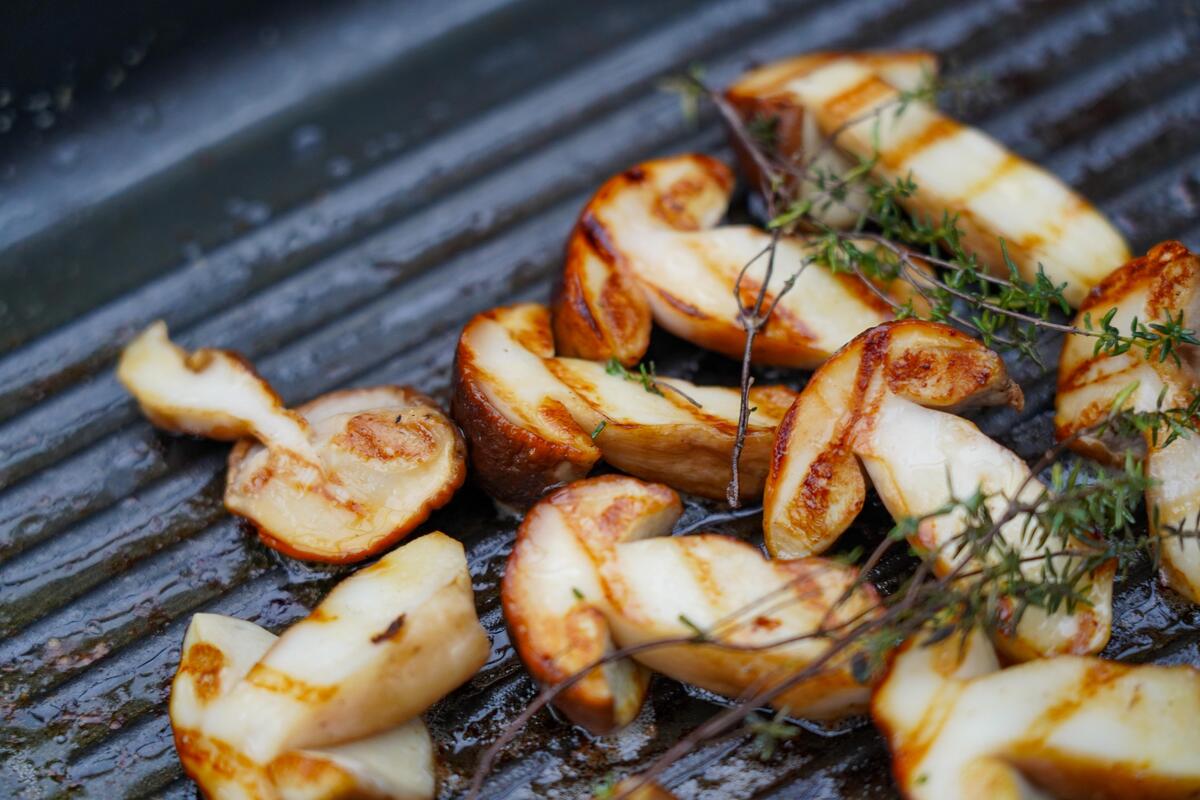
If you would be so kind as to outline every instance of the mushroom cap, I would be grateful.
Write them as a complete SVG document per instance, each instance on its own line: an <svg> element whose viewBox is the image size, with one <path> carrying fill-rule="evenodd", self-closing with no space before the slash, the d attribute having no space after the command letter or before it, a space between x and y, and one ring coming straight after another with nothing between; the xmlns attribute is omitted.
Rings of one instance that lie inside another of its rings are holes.
<svg viewBox="0 0 1200 800"><path fill-rule="evenodd" d="M502 600L512 639L526 667L542 684L557 684L615 649L695 636L698 628L708 630L711 641L649 647L592 671L557 697L555 703L572 720L600 734L632 720L641 706L650 669L730 697L785 681L823 655L829 639L813 636L820 628L874 615L879 601L871 586L857 583L854 568L824 559L766 560L755 547L730 537L708 534L673 537L667 535L681 512L678 497L667 487L620 476L605 476L573 483L549 495L532 508L521 525L502 585ZM849 653L785 692L774 702L796 715L823 719L865 710L869 689L852 679Z"/></svg>
<svg viewBox="0 0 1200 800"><path fill-rule="evenodd" d="M1007 274L1007 262L1001 241L1025 280L1036 281L1040 267L1054 285L1065 284L1064 296L1075 307L1106 274L1129 258L1129 249L1123 237L1102 214L1048 171L1018 157L994 139L943 114L927 101L905 99L905 90L927 60L918 54L816 53L762 67L747 74L730 88L727 97L745 114L780 114L786 145L803 146L804 125L810 117L822 137L837 135L836 147L855 162L870 160L872 177L886 182L910 178L917 188L902 201L911 213L935 220L948 213L957 217L963 247L1000 275Z"/></svg>
<svg viewBox="0 0 1200 800"><path fill-rule="evenodd" d="M253 440L243 439L230 451L225 500L228 509L254 522L264 543L293 557L341 563L358 561L391 547L451 499L465 479L466 446L457 428L430 397L405 387L386 386L331 392L296 408L308 424L312 446L325 471L326 481L314 487L292 469L294 461Z"/></svg>
<svg viewBox="0 0 1200 800"><path fill-rule="evenodd" d="M766 275L768 258L762 257L773 236L755 226L717 225L725 213L734 184L731 169L709 156L687 154L643 162L607 181L585 207L568 241L565 266L553 305L555 342L560 355L635 364L646 352L652 319L673 333L704 348L740 359L745 345L745 332L739 321L739 303L752 306ZM812 369L858 332L895 316L891 305L854 276L806 266L816 249L797 237L783 237L776 248L771 282L767 285L766 303L781 299L755 341L752 357L755 362ZM902 303L909 297L897 288L885 285L880 290ZM794 275L795 287L783 295L784 284ZM741 274L740 294L734 295Z"/></svg>
<svg viewBox="0 0 1200 800"><path fill-rule="evenodd" d="M460 337L454 371L453 413L469 441L474 475L488 494L502 501L524 507L538 499L550 486L582 478L601 457L621 470L706 497L723 498L732 472L730 465L741 401L737 389L699 386L672 378L633 379L600 363L553 356L549 313L543 305L524 304L487 311L470 320ZM740 470L742 498L756 498L762 491L775 426L796 394L782 386L764 386L751 389L751 405L757 408L750 416Z"/></svg>
<svg viewBox="0 0 1200 800"><path fill-rule="evenodd" d="M1096 797L1183 798L1200 792L1200 753L1193 744L1200 733L1200 673L1188 666L1126 665L1088 657L1062 656L1025 663L1002 670L985 638L976 632L964 645L956 636L933 645L911 641L902 648L872 699L872 715L892 751L894 776L903 794L913 800L956 800L967 796L1016 800L1046 797Z"/></svg>

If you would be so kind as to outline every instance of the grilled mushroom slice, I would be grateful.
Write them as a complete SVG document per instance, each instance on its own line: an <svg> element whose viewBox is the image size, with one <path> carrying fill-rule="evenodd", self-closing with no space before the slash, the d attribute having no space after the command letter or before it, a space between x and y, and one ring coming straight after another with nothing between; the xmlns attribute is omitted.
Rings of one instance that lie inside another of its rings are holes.
<svg viewBox="0 0 1200 800"><path fill-rule="evenodd" d="M621 476L604 476L574 483L552 493L531 509L520 527L501 588L504 613L517 651L537 681L556 684L615 649L666 639L686 640L701 629L721 644L760 648L737 650L710 643L690 642L648 649L596 668L557 698L556 705L572 720L600 734L629 722L640 709L651 670L729 696L784 681L825 653L827 639L803 637L854 618L869 619L879 601L870 585L855 586L855 569L827 559L766 560L753 545L717 534L666 536L682 511L678 497L669 488ZM798 717L831 718L863 710L870 691L851 676L849 655L835 660L818 675L789 688L774 702Z"/></svg>
<svg viewBox="0 0 1200 800"><path fill-rule="evenodd" d="M312 613L278 638L251 623L211 614L196 614L188 631L171 693L170 716L178 752L186 771L210 797L341 797L332 791L350 781L364 796L393 798L432 797L432 747L417 715L471 676L486 660L490 646L476 616L470 578L461 544L437 532L415 540L340 583Z"/></svg>
<svg viewBox="0 0 1200 800"><path fill-rule="evenodd" d="M230 454L225 496L227 509L254 522L265 544L294 557L327 562L354 562L385 550L426 519L431 511L447 503L465 478L465 446L458 431L431 399L409 388L390 386L332 392L292 410L284 408L278 396L244 359L229 351L202 349L190 354L170 342L164 323L157 321L130 343L122 355L117 374L155 425L172 431L220 439L240 439Z"/></svg>
<svg viewBox="0 0 1200 800"><path fill-rule="evenodd" d="M1150 800L1172 800L1200 795L1200 751L1194 745L1200 735L1200 674L1191 666L1125 665L1095 658L1060 656L1000 669L994 652L983 635L973 634L964 646L957 636L936 644L909 643L903 648L872 699L872 714L893 752L893 772L903 794L912 800L955 800L978 797L999 800L1047 800L1051 798L1146 798Z"/></svg>
<svg viewBox="0 0 1200 800"><path fill-rule="evenodd" d="M689 154L644 162L608 180L585 207L568 241L564 271L553 305L554 338L560 355L599 360L614 358L629 366L642 359L648 344L652 319L675 334L699 346L741 359L746 333L738 322L738 300L733 293L740 273L752 261L741 283L741 303L751 305L765 279L767 259L760 256L771 241L771 234L752 226L717 226L724 215L735 179L727 165L708 156ZM794 288L783 296L755 342L755 362L812 369L860 331L895 316L892 307L877 291L903 302L911 297L904 282L872 289L853 276L818 268L803 268L815 249L797 237L783 237L777 247L766 302L773 302L791 276L797 275Z"/></svg>
<svg viewBox="0 0 1200 800"><path fill-rule="evenodd" d="M1156 522L1163 576L1168 584L1194 602L1200 602L1200 542L1193 537L1170 536L1171 529L1195 528L1200 517L1200 438L1182 437L1167 445L1167 433L1149 431L1141 442L1116 441L1085 433L1106 417L1121 398L1125 409L1150 412L1187 407L1200 390L1200 348L1185 344L1178 348L1179 361L1152 353L1130 351L1115 355L1097 354L1093 337L1068 335L1061 354L1056 411L1056 433L1062 439L1078 435L1071 447L1108 463L1120 464L1128 451L1147 457L1147 470L1157 482L1145 492L1152 526ZM1126 332L1135 318L1148 325L1180 321L1192 328L1200 317L1200 259L1179 242L1167 241L1152 248L1147 255L1132 260L1102 282L1081 307L1075 326L1084 326L1088 314L1094 323L1114 309L1110 324Z"/></svg>
<svg viewBox="0 0 1200 800"><path fill-rule="evenodd" d="M884 324L859 336L816 372L781 424L764 498L764 528L768 548L776 557L797 557L826 551L862 509L868 477L891 514L898 519L932 514L953 500L968 498L981 488L997 517L1013 497L1035 503L1044 489L1022 460L953 412L974 405L1006 403L1021 407L1021 389L1010 380L999 357L970 337L939 323L911 320ZM1026 609L1012 637L1001 637L997 643L1011 658L1024 659L1056 653L1098 653L1110 632L1112 568L1094 572L1088 590L1089 605L1048 615L1035 608ZM925 520L911 541L915 546L937 554L936 569L943 575L955 568L959 558L944 547L966 528L962 515L954 512ZM1034 522L1019 514L999 531L1008 546L1034 557L1055 542L1022 533ZM1032 560L1024 567L1030 577L1040 574L1044 562ZM1054 564L1063 569L1071 562L1063 555Z"/></svg>
<svg viewBox="0 0 1200 800"><path fill-rule="evenodd" d="M825 138L837 133L835 145L854 160L870 160L874 177L888 181L910 176L917 188L906 202L910 212L937 219L947 212L957 216L964 247L997 271L1007 270L1001 240L1025 280L1035 280L1040 265L1054 285L1065 284L1064 297L1077 307L1091 287L1130 256L1125 239L1094 207L1050 173L1020 158L984 133L953 120L925 101L905 99L904 91L911 88L912 66L897 66L907 60L918 60L913 54L864 54L816 53L771 64L747 73L728 90L727 96L748 120L763 116L778 119L777 128L790 133L814 125Z"/></svg>
<svg viewBox="0 0 1200 800"><path fill-rule="evenodd" d="M737 84L726 96L749 124L770 127L772 150L782 159L797 164L809 162L811 175L793 177L789 186L790 194L800 201L812 201L810 214L824 224L837 229L851 228L859 218L859 210L867 207L870 198L861 183L851 183L844 187L844 196L840 202L830 197L827 184L817 179L816 175L846 175L857 163L829 143L812 114L807 114L782 91L778 96L755 94L759 87L786 83L790 76L810 70L813 57L806 55L775 62L753 72L754 82L747 93L737 93ZM874 71L902 92L915 93L936 75L939 63L933 54L920 51L895 51L891 52L830 53L823 57L853 59ZM762 176L757 162L746 150L738 136L730 140L738 152L741 167L758 186Z"/></svg>
<svg viewBox="0 0 1200 800"><path fill-rule="evenodd" d="M551 486L584 477L599 459L639 477L661 481L681 490L708 497L723 498L730 475L730 462L741 401L736 389L703 387L670 378L636 379L596 362L554 357L549 310L538 304L524 304L482 312L467 324L459 340L455 363L452 412L469 440L474 475L489 494L504 502L527 507ZM796 395L785 387L767 386L751 390L751 414L739 471L743 498L750 499L760 495L776 425Z"/></svg>

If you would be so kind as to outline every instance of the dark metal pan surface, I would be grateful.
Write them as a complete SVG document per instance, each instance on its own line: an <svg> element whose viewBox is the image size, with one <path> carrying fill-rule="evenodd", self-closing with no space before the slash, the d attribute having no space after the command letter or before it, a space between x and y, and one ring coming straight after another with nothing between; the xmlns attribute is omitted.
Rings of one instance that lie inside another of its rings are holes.
<svg viewBox="0 0 1200 800"><path fill-rule="evenodd" d="M15 3L0 52L0 322L0 797L193 797L174 752L164 705L188 618L199 609L239 615L278 629L301 615L343 572L300 565L264 548L221 508L224 446L162 436L143 421L112 375L113 355L142 324L164 317L183 344L239 348L293 403L342 385L406 382L444 398L453 342L469 315L502 302L547 296L569 226L589 191L610 174L650 155L697 148L728 156L711 116L690 127L656 81L699 61L719 84L752 63L816 48L925 47L940 53L951 75L987 78L957 111L1072 183L1112 216L1139 250L1169 236L1200 245L1200 4L1191 0L676 0L579 4L534 0L365 2L271 4L224 19L245 4L132 4L98 22L86 3ZM495 590L516 522L472 488L428 523L468 542L482 619L494 638L493 658L475 679L429 713L440 755L444 796L459 794L479 752L536 692L508 645ZM666 780L684 797L894 797L885 750L868 722L810 729L765 764L739 741L706 746L669 770ZM546 714L531 725L489 785L490 798L582 797L609 772L633 772L715 708L711 699L660 678L644 717L616 739L593 740ZM1110 656L1136 661L1200 663L1200 612L1160 589L1143 564L1120 584ZM1049 444L1053 381L1032 364L1013 364L1030 400L1025 411L984 417L984 428L1027 457ZM733 384L737 365L657 333L652 354L662 372ZM887 528L886 514L875 504L850 537L869 544ZM752 537L757 519L713 526ZM708 513L693 503L685 523Z"/></svg>

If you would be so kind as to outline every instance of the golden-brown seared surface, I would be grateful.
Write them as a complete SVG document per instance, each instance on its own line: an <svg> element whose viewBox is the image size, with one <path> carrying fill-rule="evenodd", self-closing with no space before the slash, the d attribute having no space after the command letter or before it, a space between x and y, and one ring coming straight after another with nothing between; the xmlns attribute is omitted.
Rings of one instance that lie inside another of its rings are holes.
<svg viewBox="0 0 1200 800"><path fill-rule="evenodd" d="M852 159L872 159L874 176L884 180L911 177L918 189L906 202L911 212L937 219L946 211L957 216L965 248L996 270L1004 272L1001 239L1025 279L1033 280L1041 263L1053 284L1067 283L1064 293L1071 305L1079 305L1090 288L1130 256L1124 238L1094 207L1048 172L1015 155L987 135L951 119L925 101L901 102L905 92L919 82L919 72L933 58L913 53L886 54L816 53L760 67L744 76L728 90L727 97L751 120L756 115L777 115L790 156L809 145L803 134L815 127L822 138L837 134L836 146Z"/></svg>
<svg viewBox="0 0 1200 800"><path fill-rule="evenodd" d="M751 305L766 276L766 258L755 259L772 239L768 233L752 226L717 226L724 215L734 183L730 168L709 156L688 154L644 162L608 180L585 207L568 242L563 275L553 305L553 327L559 354L601 361L613 357L630 366L642 358L648 344L652 319L673 333L698 345L740 359L746 335L738 320L739 303ZM768 304L778 296L788 278L799 273L793 289L784 296L756 340L752 358L757 362L812 369L861 330L893 317L891 306L853 276L835 274L823 268L803 268L812 251L801 238L783 237L775 253L775 267L766 295ZM734 293L740 271L749 262L739 298ZM898 287L894 294L901 303L906 299Z"/></svg>
<svg viewBox="0 0 1200 800"><path fill-rule="evenodd" d="M410 798L433 797L432 747L417 714L473 675L487 658L490 646L476 616L469 574L461 544L437 532L415 540L340 583L309 616L277 638L249 622L208 614L195 615L184 642L179 670L172 685L170 715L177 748L186 771L210 797L255 799L348 796Z"/></svg>
<svg viewBox="0 0 1200 800"><path fill-rule="evenodd" d="M324 395L294 410L285 409L268 384L241 358L227 351L200 350L190 355L170 342L162 322L151 325L123 353L117 374L154 424L172 431L219 438L241 438L230 454L225 499L228 510L252 520L266 544L294 557L330 562L354 562L383 551L425 520L431 511L447 503L465 478L465 445L458 431L432 399L410 388L393 386L345 390Z"/></svg>
<svg viewBox="0 0 1200 800"><path fill-rule="evenodd" d="M855 569L823 558L767 561L751 544L711 533L671 538L667 535L681 512L678 497L667 487L618 476L605 476L571 484L553 493L532 508L520 528L501 588L505 617L521 658L540 683L558 683L615 648L694 637L697 626L722 644L690 642L647 649L593 671L555 701L572 720L596 732L605 732L632 720L641 706L649 669L733 697L750 688L767 688L795 675L827 650L827 639L807 638L822 628L873 615L878 601L870 585L855 586ZM800 717L831 718L863 710L869 690L851 678L848 655L780 695L775 704Z"/></svg>
<svg viewBox="0 0 1200 800"><path fill-rule="evenodd" d="M893 752L893 769L899 789L911 800L957 800L976 797L1000 800L1118 800L1124 798L1179 800L1200 796L1200 750L1194 746L1200 731L1200 674L1192 667L1133 666L1092 658L1061 656L1001 669L985 637L973 633L965 647L956 637L931 646L906 644L872 699L872 714Z"/></svg>
<svg viewBox="0 0 1200 800"><path fill-rule="evenodd" d="M1195 528L1200 510L1200 444L1195 436L1182 437L1167 446L1165 431L1157 441L1150 432L1143 441L1132 442L1081 434L1107 417L1122 393L1136 385L1125 397L1125 408L1145 412L1166 409L1186 407L1200 388L1200 349L1188 344L1179 348L1180 363L1135 349L1116 355L1096 354L1094 337L1070 335L1065 342L1060 361L1055 423L1059 439L1078 436L1071 447L1109 463L1121 463L1127 452L1147 455L1147 470L1158 482L1145 493L1152 523L1157 519L1163 575L1170 585L1193 601L1200 601L1200 543L1196 539L1169 535L1170 528ZM1135 318L1148 325L1178 319L1182 313L1184 326L1194 328L1200 318L1200 259L1180 243L1171 241L1158 245L1111 274L1086 298L1074 325L1084 327L1088 316L1095 324L1111 310L1117 310L1110 323L1126 335Z"/></svg>
<svg viewBox="0 0 1200 800"><path fill-rule="evenodd" d="M616 467L649 480L661 481L678 489L713 498L723 498L731 473L730 463L741 400L736 389L698 386L677 379L659 378L656 387L612 373L603 363L551 356L549 311L542 305L526 304L487 311L470 320L460 338L455 361L452 412L469 441L474 475L489 495L523 507L533 502L551 486L583 477L601 457ZM796 395L785 387L754 387L750 403L756 409L750 417L740 471L743 498L759 497L766 473L775 426Z"/></svg>
<svg viewBox="0 0 1200 800"><path fill-rule="evenodd" d="M868 477L891 514L898 519L929 515L956 499L966 499L981 489L987 496L994 515L1002 513L1010 497L1034 503L1044 488L1020 458L986 436L972 423L950 412L972 405L1006 403L1021 407L1021 391L1009 378L999 357L970 337L942 324L912 320L885 324L862 334L816 372L779 427L764 499L764 529L768 548L775 556L792 557L824 552L862 510ZM1111 567L1094 573L1088 590L1091 606L1047 616L1036 608L1025 611L1014 635L997 640L1011 658L1024 659L1060 652L1097 653L1108 639L1111 620ZM957 512L923 520L911 544L933 554L939 575L953 570L961 558L947 548L965 528L964 514ZM1010 545L1032 556L1041 552L1037 537L1020 535L1028 521L1021 515L1001 528L999 535ZM1042 567L1031 560L1027 576L1035 576Z"/></svg>

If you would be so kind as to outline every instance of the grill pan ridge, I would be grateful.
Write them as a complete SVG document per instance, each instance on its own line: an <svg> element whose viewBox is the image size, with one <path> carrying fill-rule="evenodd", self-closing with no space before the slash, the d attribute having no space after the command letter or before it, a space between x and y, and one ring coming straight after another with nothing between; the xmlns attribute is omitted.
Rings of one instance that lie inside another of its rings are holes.
<svg viewBox="0 0 1200 800"><path fill-rule="evenodd" d="M262 548L221 506L225 447L159 435L144 422L112 376L113 356L145 322L163 317L184 345L234 346L250 357L290 403L345 385L408 383L445 400L454 340L469 315L497 304L547 297L571 222L590 191L609 175L647 156L695 149L730 157L711 114L690 126L656 82L697 62L718 86L754 63L816 48L925 47L938 53L951 76L985 78L955 112L1062 176L1113 218L1139 252L1164 237L1200 246L1200 3L1193 0L845 0L724 0L558 4L543 0L355 3L266 3L263 11L197 27L189 2L150 20L116 20L112 54L97 45L97 81L80 74L74 96L47 127L30 99L39 91L0 71L0 90L13 86L12 128L0 136L0 797L196 797L176 758L164 706L187 620L200 609L242 616L277 630L302 615L346 570L305 566ZM467 543L481 619L494 640L484 671L427 715L439 750L442 795L457 797L481 751L536 692L508 643L495 591L516 523L470 486L421 530L443 529ZM868 722L854 721L835 729L809 728L765 764L737 740L704 745L667 772L682 797L895 797L882 744ZM583 797L610 772L635 772L715 708L710 698L659 678L643 716L620 737L595 741L546 714L532 723L489 783L488 798ZM1200 664L1200 612L1158 587L1147 564L1138 564L1119 584L1108 656L1135 661ZM1027 458L1050 443L1054 380L1031 363L1011 363L1028 396L1024 412L998 411L979 418L985 430ZM733 385L737 365L656 332L651 355L665 373ZM886 512L872 502L849 538L869 542L887 525ZM17 3L19 22L45 24L31 3ZM750 536L757 518L712 526ZM700 521L713 509L689 502L684 526Z"/></svg>

